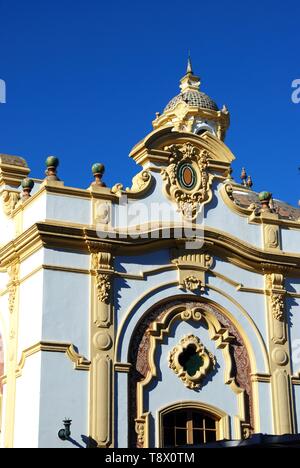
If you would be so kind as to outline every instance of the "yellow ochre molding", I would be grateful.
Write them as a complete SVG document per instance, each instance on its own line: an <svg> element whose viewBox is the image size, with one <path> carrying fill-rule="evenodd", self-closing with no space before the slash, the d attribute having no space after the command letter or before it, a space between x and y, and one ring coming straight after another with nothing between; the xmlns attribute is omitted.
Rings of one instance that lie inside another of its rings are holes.
<svg viewBox="0 0 300 468"><path fill-rule="evenodd" d="M16 369L16 378L21 377L23 369L24 369L27 359L31 356L41 352L65 353L68 358L73 364L75 370L90 371L90 361L76 351L74 345L70 343L59 342L51 341L41 341L29 347L22 351L21 358L18 365ZM5 374L2 380L5 385L8 377Z"/></svg>

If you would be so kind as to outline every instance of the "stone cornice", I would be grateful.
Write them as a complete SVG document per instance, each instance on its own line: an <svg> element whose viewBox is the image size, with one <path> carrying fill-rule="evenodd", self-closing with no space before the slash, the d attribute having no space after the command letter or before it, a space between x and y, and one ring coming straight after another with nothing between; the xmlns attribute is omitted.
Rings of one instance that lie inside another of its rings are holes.
<svg viewBox="0 0 300 468"><path fill-rule="evenodd" d="M30 228L15 239L4 246L0 250L0 268L7 267L17 256L21 259L28 257L35 251L42 247L55 248L60 248L90 253L92 251L111 251L115 255L139 255L151 251L179 246L184 247L186 242L191 240L183 238L177 240L174 231L175 227L164 226L149 232L147 238L137 239L120 232L104 239L98 237L94 226L87 227L82 225L71 225L49 221L36 223ZM203 229L199 227L198 236L196 231L196 240L203 240L203 250L215 256L219 256L240 267L263 274L270 272L279 272L288 276L300 275L300 254L287 254L280 251L268 252L247 243L241 239L235 238L224 232L211 228L204 230L204 241L203 238ZM167 230L171 232L169 238L165 238ZM151 239L151 232L156 234Z"/></svg>

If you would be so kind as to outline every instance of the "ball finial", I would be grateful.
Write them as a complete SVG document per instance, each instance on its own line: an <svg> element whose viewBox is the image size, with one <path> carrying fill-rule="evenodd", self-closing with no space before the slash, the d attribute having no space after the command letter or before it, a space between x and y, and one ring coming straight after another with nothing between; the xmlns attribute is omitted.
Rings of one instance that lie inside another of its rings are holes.
<svg viewBox="0 0 300 468"><path fill-rule="evenodd" d="M47 169L45 173L46 173L46 179L49 180L55 181L59 181L59 179L57 175L57 168L59 165L59 160L57 157L53 156L49 156L46 160L46 165Z"/></svg>
<svg viewBox="0 0 300 468"><path fill-rule="evenodd" d="M94 163L92 166L92 172L95 178L94 182L90 185L95 186L102 187L106 187L105 183L102 180L105 170L105 166L103 164L99 163Z"/></svg>
<svg viewBox="0 0 300 468"><path fill-rule="evenodd" d="M32 179L26 178L21 182L21 185L23 189L21 196L22 201L24 201L31 197L31 192L34 186L34 182Z"/></svg>

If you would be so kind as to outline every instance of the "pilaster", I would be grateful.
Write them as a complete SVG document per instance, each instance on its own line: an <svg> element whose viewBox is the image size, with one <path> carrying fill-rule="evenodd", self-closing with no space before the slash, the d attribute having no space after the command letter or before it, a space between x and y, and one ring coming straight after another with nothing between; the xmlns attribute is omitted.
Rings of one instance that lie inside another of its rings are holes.
<svg viewBox="0 0 300 468"><path fill-rule="evenodd" d="M5 427L4 442L5 448L12 448L14 443L14 432L15 410L16 388L17 353L18 342L19 310L19 276L20 266L19 261L17 258L8 269L9 281L7 286L8 294L9 326L8 350L6 358L6 366L7 370L6 375L6 400L5 423Z"/></svg>
<svg viewBox="0 0 300 468"><path fill-rule="evenodd" d="M113 446L113 366L114 344L113 295L113 282L112 253L107 252L93 252L91 256L91 311L90 334L91 367L90 380L90 409L89 414L90 436L97 443L98 447L109 447Z"/></svg>
<svg viewBox="0 0 300 468"><path fill-rule="evenodd" d="M291 357L289 341L288 328L287 312L285 308L285 299L286 291L284 287L284 278L282 274L265 274L265 281L267 308L268 322L269 350L271 376L274 434L279 435L290 433L294 433L295 428L294 413L294 407L292 391L291 372Z"/></svg>

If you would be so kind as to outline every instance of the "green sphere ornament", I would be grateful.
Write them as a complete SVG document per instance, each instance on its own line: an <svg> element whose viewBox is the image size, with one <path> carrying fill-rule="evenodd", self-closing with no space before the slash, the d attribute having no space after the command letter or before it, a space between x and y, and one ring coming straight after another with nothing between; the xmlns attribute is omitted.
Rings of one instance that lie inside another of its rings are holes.
<svg viewBox="0 0 300 468"><path fill-rule="evenodd" d="M53 156L49 156L46 160L46 165L48 168L51 167L57 168L59 165L59 159L57 157Z"/></svg>

